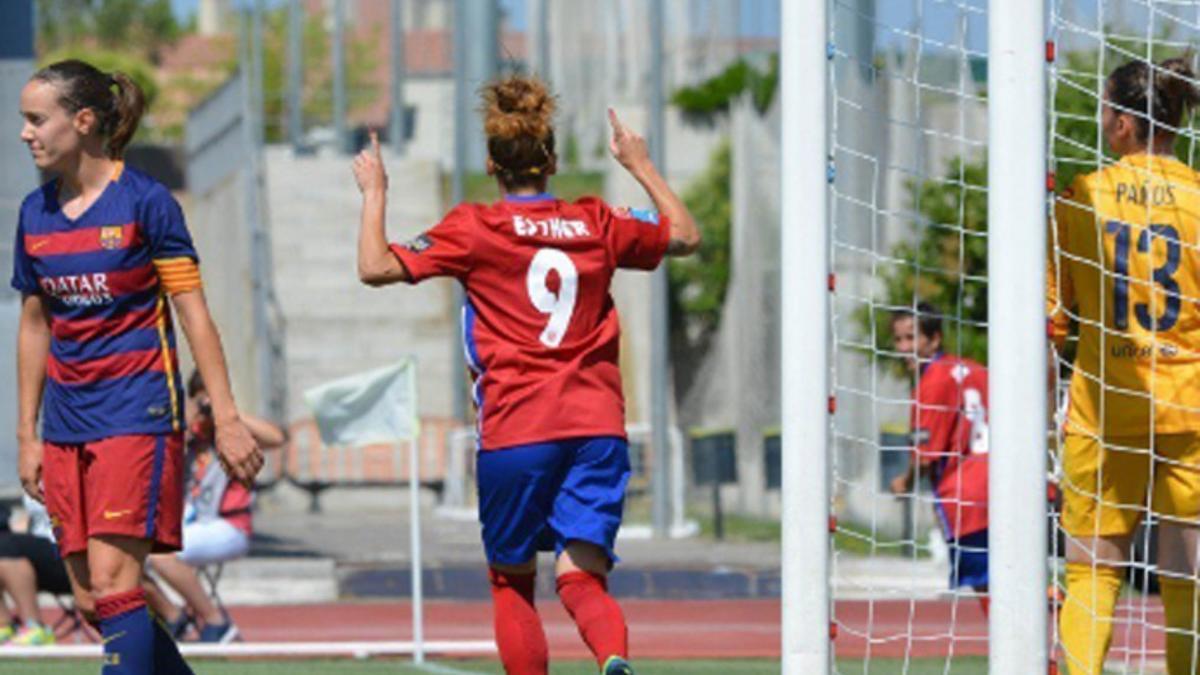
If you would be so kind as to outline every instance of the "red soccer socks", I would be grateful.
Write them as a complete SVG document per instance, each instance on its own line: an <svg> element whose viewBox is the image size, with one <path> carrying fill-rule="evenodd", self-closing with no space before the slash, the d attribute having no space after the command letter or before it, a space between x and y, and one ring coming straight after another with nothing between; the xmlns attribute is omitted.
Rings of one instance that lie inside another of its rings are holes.
<svg viewBox="0 0 1200 675"><path fill-rule="evenodd" d="M602 668L610 657L628 658L628 631L624 616L618 604L607 592L607 583L605 577L582 571L575 571L560 575L557 580L557 588L561 600L578 627L580 634L595 656Z"/></svg>
<svg viewBox="0 0 1200 675"><path fill-rule="evenodd" d="M493 600L495 637L505 671L510 675L545 675L548 671L548 647L541 621L534 604L534 594L535 574L508 574L491 569L489 573Z"/></svg>

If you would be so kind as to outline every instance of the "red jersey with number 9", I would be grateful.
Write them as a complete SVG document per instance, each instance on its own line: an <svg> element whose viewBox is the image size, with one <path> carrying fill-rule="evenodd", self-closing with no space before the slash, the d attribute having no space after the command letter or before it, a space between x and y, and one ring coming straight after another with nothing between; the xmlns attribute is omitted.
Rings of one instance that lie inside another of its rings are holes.
<svg viewBox="0 0 1200 675"><path fill-rule="evenodd" d="M988 376L985 367L968 359L942 355L923 368L915 391L911 422L914 435L913 443L917 459L931 474L936 496L935 507L947 538L953 540L988 528L988 459Z"/></svg>
<svg viewBox="0 0 1200 675"><path fill-rule="evenodd" d="M405 244L390 246L415 283L437 276L454 276L465 288L467 297L463 310L463 349L474 380L474 402L477 407L481 449L491 450L572 438L625 435L624 402L619 365L620 324L609 286L617 268L652 270L661 262L669 242L669 223L654 212L610 207L601 200L587 197L571 204L544 194L507 198L492 205L462 204L451 211L433 228Z"/></svg>

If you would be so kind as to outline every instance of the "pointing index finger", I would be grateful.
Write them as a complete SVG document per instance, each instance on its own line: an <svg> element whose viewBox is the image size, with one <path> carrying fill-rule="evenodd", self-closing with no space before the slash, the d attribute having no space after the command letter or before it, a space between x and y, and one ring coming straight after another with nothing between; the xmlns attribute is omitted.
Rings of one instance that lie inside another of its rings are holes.
<svg viewBox="0 0 1200 675"><path fill-rule="evenodd" d="M370 133L370 138L371 142L372 150L377 159L381 157L381 149L378 137L377 131L373 130Z"/></svg>
<svg viewBox="0 0 1200 675"><path fill-rule="evenodd" d="M614 134L620 135L624 133L624 127L613 108L609 107L608 110L608 118L612 127Z"/></svg>

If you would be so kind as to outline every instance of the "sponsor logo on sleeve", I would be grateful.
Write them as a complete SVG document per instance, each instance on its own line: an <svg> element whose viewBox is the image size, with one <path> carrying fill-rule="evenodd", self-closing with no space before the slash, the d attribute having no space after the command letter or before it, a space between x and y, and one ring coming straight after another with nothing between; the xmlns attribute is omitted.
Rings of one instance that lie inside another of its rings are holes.
<svg viewBox="0 0 1200 675"><path fill-rule="evenodd" d="M914 445L922 445L928 443L931 439L931 433L929 429L925 428L919 428L912 433L912 441Z"/></svg>
<svg viewBox="0 0 1200 675"><path fill-rule="evenodd" d="M659 214L655 211L647 209L642 209L630 208L627 216L646 224L659 225Z"/></svg>
<svg viewBox="0 0 1200 675"><path fill-rule="evenodd" d="M401 246L413 253L419 254L429 249L434 244L425 232L413 238Z"/></svg>

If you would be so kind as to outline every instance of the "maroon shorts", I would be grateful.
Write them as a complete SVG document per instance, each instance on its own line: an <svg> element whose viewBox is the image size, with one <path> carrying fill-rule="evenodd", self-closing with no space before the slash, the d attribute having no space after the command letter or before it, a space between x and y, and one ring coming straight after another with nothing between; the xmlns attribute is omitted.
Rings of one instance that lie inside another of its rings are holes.
<svg viewBox="0 0 1200 675"><path fill-rule="evenodd" d="M61 555L86 551L88 538L99 535L119 535L149 540L153 543L153 552L171 552L180 550L184 488L184 454L182 433L162 435L127 435L75 444L45 443L42 475L46 502Z"/></svg>

